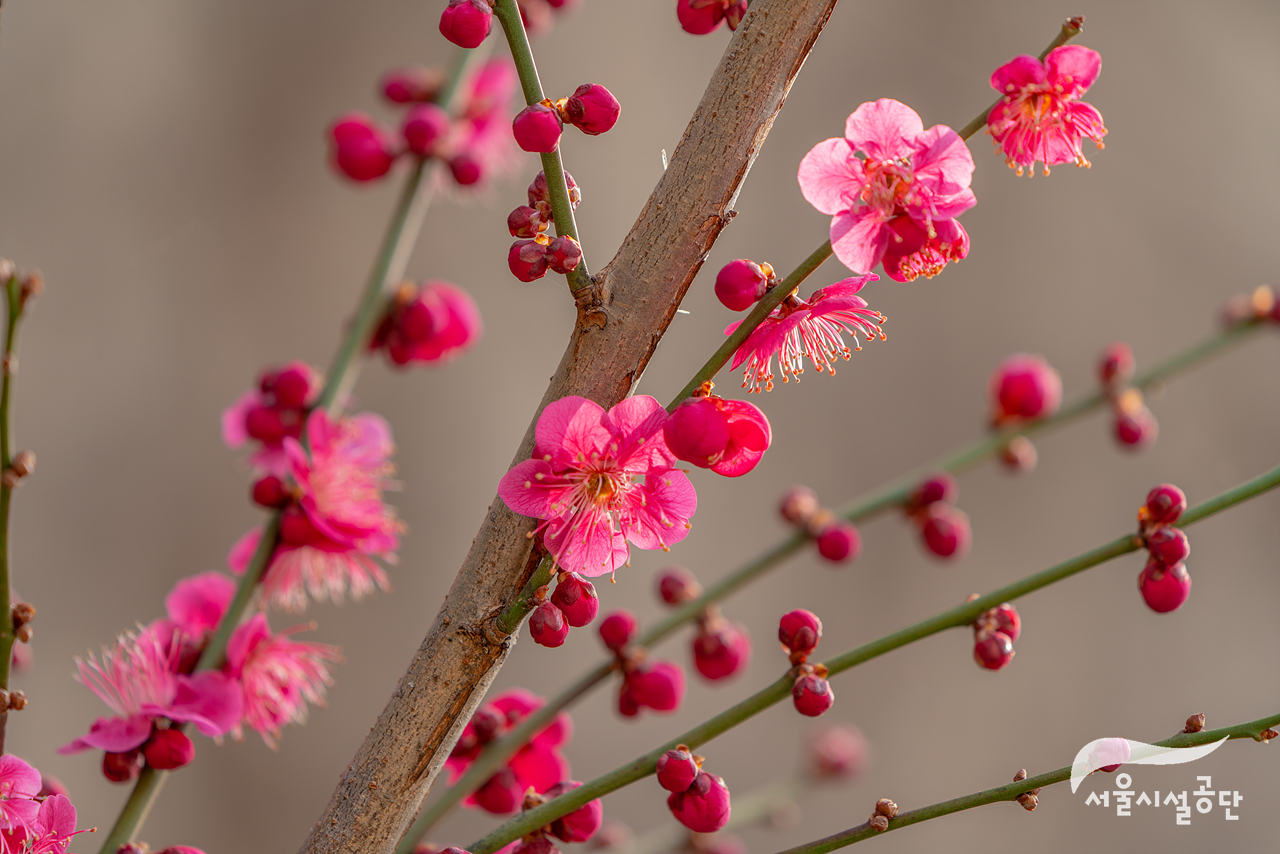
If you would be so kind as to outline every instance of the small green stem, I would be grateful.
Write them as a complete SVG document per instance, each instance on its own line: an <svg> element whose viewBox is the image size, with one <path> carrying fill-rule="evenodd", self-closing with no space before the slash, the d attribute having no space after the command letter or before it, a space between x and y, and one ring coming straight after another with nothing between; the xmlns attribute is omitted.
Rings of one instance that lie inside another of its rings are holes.
<svg viewBox="0 0 1280 854"><path fill-rule="evenodd" d="M16 364L16 343L18 327L23 311L22 288L15 270L11 269L4 286L7 298L6 331L0 382L0 473L8 469L12 462L10 405L12 374ZM0 620L0 689L8 689L9 672L15 635L10 605L9 526L12 486L0 483L0 611L4 616ZM0 707L0 754L4 753L8 709Z"/></svg>
<svg viewBox="0 0 1280 854"><path fill-rule="evenodd" d="M519 595L497 619L497 627L505 634L512 634L518 629L525 616L533 610L534 594L540 588L549 584L556 567L554 558L548 554L543 556L535 570Z"/></svg>
<svg viewBox="0 0 1280 854"><path fill-rule="evenodd" d="M1063 782L1071 778L1072 769L1068 766L1054 771L935 804L899 813L894 819L890 820L886 831L877 832L867 823L819 840L785 850L779 854L821 854L877 836L882 833L988 804L1006 801L1014 801L1025 792ZM1182 733L1153 744L1164 747L1188 747L1212 743L1225 738L1233 740L1247 737L1260 742L1263 730L1280 725L1280 713L1266 718L1229 727L1190 734Z"/></svg>
<svg viewBox="0 0 1280 854"><path fill-rule="evenodd" d="M516 0L495 0L494 12L502 27L511 51L526 103L531 106L546 99L538 74L535 62ZM562 158L558 146L554 151L540 154L549 194L551 207L557 234L571 237L581 245L567 186ZM567 277L570 290L576 293L592 284L584 255L578 265Z"/></svg>
<svg viewBox="0 0 1280 854"><path fill-rule="evenodd" d="M654 773L657 759L680 743L694 749L788 697L794 680L786 674L756 694L633 761L514 818L466 849L474 854L491 854L503 845L542 826L593 800ZM1142 546L1136 535L1128 534L1100 547L969 602L824 662L831 676L910 643L951 628L968 626L983 611L1054 583L1113 558L1136 550ZM1280 487L1280 466L1185 512L1177 524L1183 528L1269 490Z"/></svg>

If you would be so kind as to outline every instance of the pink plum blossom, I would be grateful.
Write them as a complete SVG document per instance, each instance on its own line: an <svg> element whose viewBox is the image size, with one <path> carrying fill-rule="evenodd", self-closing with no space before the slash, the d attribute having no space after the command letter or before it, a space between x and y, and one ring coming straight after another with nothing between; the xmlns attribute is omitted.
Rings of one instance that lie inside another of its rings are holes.
<svg viewBox="0 0 1280 854"><path fill-rule="evenodd" d="M277 634L272 633L263 614L258 613L237 628L228 642L226 672L229 677L239 683L243 693L243 723L258 731L267 745L274 749L282 727L291 722L305 722L308 702L323 706L325 688L332 683L328 663L342 660L337 648L328 644L293 641L288 636L311 626L302 626ZM239 739L242 734L241 721L236 723L234 735Z"/></svg>
<svg viewBox="0 0 1280 854"><path fill-rule="evenodd" d="M749 335L735 353L732 365L734 369L745 363L743 387L757 394L763 383L765 390L773 390L773 357L778 357L784 383L803 374L803 359L806 355L818 370L835 375L834 362L837 355L847 360L852 355L841 334L848 333L853 337L855 350L862 349L856 338L859 332L869 341L877 337L884 341L886 337L880 325L888 319L876 311L869 309L865 300L856 295L866 283L878 279L873 274L846 279L818 290L806 301L792 293ZM726 335L732 334L740 324L740 320L725 328Z"/></svg>
<svg viewBox="0 0 1280 854"><path fill-rule="evenodd" d="M10 830L27 826L36 820L39 805L34 799L42 790L42 780L40 772L22 760L9 754L0 756L0 829Z"/></svg>
<svg viewBox="0 0 1280 854"><path fill-rule="evenodd" d="M569 763L558 751L572 738L572 720L562 711L544 728L507 760L506 766L463 802L469 806L479 806L493 812L510 812L518 807L525 792L532 787L537 793L545 793L570 775ZM479 709L467 725L446 764L452 785L461 778L489 742L506 734L530 714L545 705L544 699L523 689L513 688L499 694ZM494 808L509 803L509 807L501 809Z"/></svg>
<svg viewBox="0 0 1280 854"><path fill-rule="evenodd" d="M629 559L628 541L643 549L667 548L686 537L697 503L695 491L664 442L662 428L668 414L658 401L648 396L632 396L607 411L585 397L569 396L549 404L538 419L534 457L513 467L500 481L499 494L514 512L544 520L544 542L562 569L593 577L613 572Z"/></svg>
<svg viewBox="0 0 1280 854"><path fill-rule="evenodd" d="M305 610L307 594L318 601L341 601L346 592L357 600L375 587L388 588L385 572L373 558L393 563L399 543L400 523L381 497L393 468L390 459L394 449L389 426L381 417L367 412L335 421L319 409L308 418L307 429L310 453L295 439L285 439L288 473L296 488L296 503L287 508L282 518L280 540L262 580L265 597L273 606L294 611ZM245 570L258 544L262 532L255 528L234 546L228 558L228 566L238 574Z"/></svg>
<svg viewBox="0 0 1280 854"><path fill-rule="evenodd" d="M462 93L463 113L452 124L447 138L437 144L436 151L448 162L456 185L483 188L495 178L510 170L516 162L516 149L510 129L513 99L518 89L518 78L511 60L505 58L490 60L464 85Z"/></svg>
<svg viewBox="0 0 1280 854"><path fill-rule="evenodd" d="M1070 163L1087 168L1091 165L1082 152L1082 140L1089 137L1100 150L1107 132L1098 109L1078 99L1097 81L1102 60L1097 52L1079 45L1063 45L1050 52L1043 61L1028 55L1019 55L992 73L991 85L1003 97L988 115L987 129L996 147L1003 152L1007 165L1021 176L1025 169L1034 176L1034 163L1039 159L1047 176L1051 165Z"/></svg>
<svg viewBox="0 0 1280 854"><path fill-rule="evenodd" d="M889 98L863 104L847 119L845 137L821 141L802 160L797 177L804 197L821 212L832 216L830 235L834 255L854 272L867 273L883 260L885 273L896 281L910 281L921 275L932 277L949 261L961 260L968 251L968 238L958 223L942 226L973 206L976 200L969 187L975 163L964 141L950 128L938 124L925 131L919 115L905 105ZM911 230L899 217L905 217L915 227Z"/></svg>
<svg viewBox="0 0 1280 854"><path fill-rule="evenodd" d="M72 836L86 831L76 831L77 813L67 796L56 794L45 799L39 806L33 820L28 824L4 829L0 837L0 851L16 854L65 854Z"/></svg>
<svg viewBox="0 0 1280 854"><path fill-rule="evenodd" d="M236 592L236 583L220 572L210 571L180 580L166 597L165 603L168 620L187 636L199 642L216 629Z"/></svg>
<svg viewBox="0 0 1280 854"><path fill-rule="evenodd" d="M385 349L388 358L395 366L405 366L411 363L427 364L448 361L476 342L482 331L482 322L476 303L465 291L445 281L426 281L417 289L406 284L397 295L393 306L377 329L370 345L370 349Z"/></svg>
<svg viewBox="0 0 1280 854"><path fill-rule="evenodd" d="M205 736L216 737L230 731L240 717L242 707L239 687L220 672L206 671L188 675L179 672L182 641L180 634L170 634L168 640L162 640L161 633L147 627L139 632L122 634L112 650L103 649L100 659L91 653L87 660L76 658L79 679L105 702L116 716L97 718L87 734L59 748L59 753L70 754L93 748L113 753L127 752L139 747L151 736L154 718L191 723Z"/></svg>
<svg viewBox="0 0 1280 854"><path fill-rule="evenodd" d="M250 463L257 468L273 474L282 474L288 466L283 447L285 437L300 438L308 408L320 394L323 386L322 374L303 362L291 362L280 368L264 371L257 386L242 395L222 413L221 422L224 443L234 450L253 440L261 443L261 447L250 456Z"/></svg>

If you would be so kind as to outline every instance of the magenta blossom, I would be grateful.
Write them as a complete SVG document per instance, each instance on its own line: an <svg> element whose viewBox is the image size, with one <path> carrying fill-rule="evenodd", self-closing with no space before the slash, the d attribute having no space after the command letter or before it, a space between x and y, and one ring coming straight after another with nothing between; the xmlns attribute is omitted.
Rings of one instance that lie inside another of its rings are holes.
<svg viewBox="0 0 1280 854"><path fill-rule="evenodd" d="M969 242L960 225L939 227L975 205L974 193L969 189L974 163L966 144L952 129L938 124L926 131L918 114L892 98L861 104L847 120L845 138L832 138L818 144L802 160L797 177L804 197L821 212L832 216L830 235L834 255L854 272L867 273L885 259L885 274L896 281L911 281L918 275L933 276L948 261L964 258ZM928 264L900 248L912 238L891 224L900 216L908 217L927 238Z"/></svg>
<svg viewBox="0 0 1280 854"><path fill-rule="evenodd" d="M99 660L90 654L87 661L77 657L78 678L107 704L116 716L98 718L85 736L76 739L59 749L60 754L70 754L93 748L122 754L139 747L149 739L156 718L192 723L204 735L214 737L227 733L241 716L240 688L220 672L208 671L187 675L179 672L182 643L181 634L171 634L166 642L152 627L139 632L122 635L113 650L104 649Z"/></svg>
<svg viewBox="0 0 1280 854"><path fill-rule="evenodd" d="M0 851L16 854L65 854L73 836L86 831L76 831L77 813L67 796L57 794L48 797L39 806L32 821L21 826L4 829L0 837Z"/></svg>
<svg viewBox="0 0 1280 854"><path fill-rule="evenodd" d="M629 558L628 541L643 549L667 548L686 537L697 503L696 492L665 444L662 429L668 414L658 401L648 396L632 396L607 411L585 397L569 396L549 404L537 422L534 458L517 465L502 478L498 493L514 512L544 520L544 542L562 569L591 577L613 572Z"/></svg>
<svg viewBox="0 0 1280 854"><path fill-rule="evenodd" d="M818 290L806 301L791 294L749 335L735 353L732 368L736 369L745 362L743 387L757 394L762 383L767 391L773 389L773 357L778 357L784 382L803 373L803 357L808 356L817 370L835 374L834 362L837 355L847 360L852 355L841 334L848 333L853 337L855 350L862 349L856 337L859 332L869 341L877 337L884 341L886 337L880 325L888 318L867 307L866 301L855 295L867 282L878 280L874 274L846 279ZM734 333L741 321L726 327L726 335Z"/></svg>
<svg viewBox="0 0 1280 854"><path fill-rule="evenodd" d="M228 642L225 673L239 684L243 692L243 723L258 731L267 745L274 749L282 727L291 722L304 723L309 703L323 705L325 688L332 683L328 663L341 661L337 647L328 644L293 641L288 636L311 627L302 626L273 635L264 616L260 612L238 627ZM236 722L234 736L242 737L241 722Z"/></svg>
<svg viewBox="0 0 1280 854"><path fill-rule="evenodd" d="M0 756L0 829L10 830L27 826L36 820L40 804L33 799L40 794L42 787L42 780L40 772L22 760L9 754Z"/></svg>
<svg viewBox="0 0 1280 854"><path fill-rule="evenodd" d="M474 300L463 290L445 281L426 281L417 289L406 284L397 295L394 304L376 331L369 349L385 349L388 358L396 366L405 366L411 363L429 363L447 362L477 341L482 331L482 321Z"/></svg>
<svg viewBox="0 0 1280 854"><path fill-rule="evenodd" d="M508 759L506 765L463 802L469 806L478 806L495 813L508 813L518 808L528 788L544 794L570 776L570 766L558 750L572 738L572 720L562 711L542 730ZM467 725L446 764L452 785L461 778L489 742L506 734L530 714L545 705L544 699L523 689L515 688L500 693L478 710Z"/></svg>
<svg viewBox="0 0 1280 854"><path fill-rule="evenodd" d="M1015 168L1020 177L1026 168L1034 176L1034 161L1042 161L1045 176L1051 165L1070 163L1087 168L1091 165L1084 156L1081 146L1084 138L1090 138L1100 150L1107 131L1097 109L1079 99L1097 79L1102 64L1098 52L1078 45L1063 45L1051 51L1043 61L1028 55L1018 56L992 73L991 85L1003 97L988 115L987 129L996 147L1002 151L1010 168Z"/></svg>
<svg viewBox="0 0 1280 854"><path fill-rule="evenodd" d="M506 58L492 60L482 66L464 86L462 100L464 104L463 113L452 124L447 138L438 144L436 149L448 163L456 185L482 188L514 166L517 154L510 127L513 112L513 99L518 89L518 79L512 62Z"/></svg>
<svg viewBox="0 0 1280 854"><path fill-rule="evenodd" d="M257 387L246 392L221 414L223 442L234 450L254 439L262 445L250 458L250 463L255 467L274 474L283 473L287 466L283 445L286 437L301 437L306 412L322 391L323 375L303 362L291 362L281 368L262 372Z"/></svg>
<svg viewBox="0 0 1280 854"><path fill-rule="evenodd" d="M296 440L286 439L285 450L296 497L282 517L280 539L263 579L264 594L272 605L294 611L305 610L307 592L319 602L327 598L340 602L347 591L356 600L377 586L387 590L386 574L374 558L393 563L399 543L400 523L381 497L393 468L390 459L394 449L388 424L379 416L367 412L336 421L319 409L308 418L307 429L310 453ZM262 535L256 528L235 544L227 560L232 571L243 573Z"/></svg>

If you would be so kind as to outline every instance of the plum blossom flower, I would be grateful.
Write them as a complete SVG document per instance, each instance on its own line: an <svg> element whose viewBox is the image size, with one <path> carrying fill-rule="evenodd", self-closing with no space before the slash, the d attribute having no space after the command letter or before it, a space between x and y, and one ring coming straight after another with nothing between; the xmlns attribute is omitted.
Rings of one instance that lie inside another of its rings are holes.
<svg viewBox="0 0 1280 854"><path fill-rule="evenodd" d="M562 569L593 577L616 571L629 557L628 541L643 549L664 549L686 537L698 501L693 487L666 446L662 430L668 414L658 401L648 396L632 396L607 411L585 397L569 396L549 404L538 419L534 457L517 465L500 480L499 494L514 512L544 520L544 542Z"/></svg>
<svg viewBox="0 0 1280 854"><path fill-rule="evenodd" d="M939 228L976 204L975 196L969 187L974 164L965 142L950 128L938 124L925 131L919 115L905 105L889 98L863 104L847 119L845 137L829 139L817 144L802 160L797 177L804 197L821 212L832 215L830 235L834 255L854 272L867 273L883 260L885 273L896 281L911 281L920 275L935 276L947 262L961 260L968 252L968 239L958 222Z"/></svg>
<svg viewBox="0 0 1280 854"><path fill-rule="evenodd" d="M773 389L773 357L778 357L784 383L803 374L803 359L806 355L818 370L835 375L834 363L837 355L849 360L852 351L844 344L842 332L852 335L855 350L861 350L857 337L859 332L869 341L875 338L885 340L886 336L880 325L887 320L886 316L868 308L867 302L855 294L868 282L878 280L874 274L846 279L816 291L807 301L791 294L746 338L735 353L732 365L733 370L746 363L742 386L757 394L762 384L767 392ZM739 321L727 326L725 334L730 335L741 325Z"/></svg>
<svg viewBox="0 0 1280 854"><path fill-rule="evenodd" d="M222 413L221 422L224 443L234 450L254 439L262 444L249 458L254 467L275 474L283 472L288 465L283 447L286 437L298 438L301 434L307 410L319 395L323 386L322 375L304 362L292 362L282 367L262 372L257 387L247 391Z"/></svg>
<svg viewBox="0 0 1280 854"><path fill-rule="evenodd" d="M518 79L512 62L505 58L488 61L464 86L463 113L453 123L448 137L439 148L441 156L448 162L456 185L482 188L516 164L516 150L510 128L513 98L518 88Z"/></svg>
<svg viewBox="0 0 1280 854"><path fill-rule="evenodd" d="M987 129L996 147L1003 152L1007 165L1021 176L1026 168L1034 176L1034 163L1039 159L1047 176L1051 165L1070 163L1087 168L1091 165L1084 156L1081 146L1084 138L1092 139L1099 150L1104 147L1103 138L1107 132L1098 109L1078 99L1097 81L1102 60L1097 52L1079 45L1063 45L1050 52L1043 61L1028 55L1020 55L996 70L991 76L991 85L1003 98L988 115Z"/></svg>
<svg viewBox="0 0 1280 854"><path fill-rule="evenodd" d="M373 336L369 349L383 349L391 363L401 368L411 363L428 363L447 362L476 342L482 331L482 321L474 300L463 290L445 281L426 281L418 289L407 283L400 288L390 309Z"/></svg>
<svg viewBox="0 0 1280 854"><path fill-rule="evenodd" d="M0 851L16 854L65 854L73 836L86 831L76 831L77 813L67 796L56 794L48 797L39 805L33 820L29 823L4 829L0 837Z"/></svg>
<svg viewBox="0 0 1280 854"><path fill-rule="evenodd" d="M93 748L113 753L123 753L139 747L149 739L156 718L192 723L204 736L217 737L231 730L241 715L240 689L230 679L217 671L204 671L190 675L179 673L182 643L180 634L170 634L168 640L162 639L162 634L148 627L136 633L126 633L119 638L114 649L102 651L100 658L90 654L87 660L76 658L79 679L105 702L116 716L97 718L87 734L59 748L59 754L70 754Z"/></svg>
<svg viewBox="0 0 1280 854"><path fill-rule="evenodd" d="M507 760L507 765L464 801L467 806L478 806L495 813L507 813L516 810L529 787L542 794L569 777L570 765L558 750L572 738L572 720L562 711L542 730ZM467 725L446 764L451 785L459 780L490 741L500 737L546 703L542 698L523 689L515 688L499 694L479 709Z"/></svg>
<svg viewBox="0 0 1280 854"><path fill-rule="evenodd" d="M235 725L234 734L237 739L242 736L242 723L258 731L267 745L274 749L282 727L291 722L305 722L308 702L323 706L325 687L333 683L327 663L341 661L341 656L336 647L328 644L290 640L288 636L311 626L301 626L276 634L272 634L264 614L258 613L237 628L228 642L226 672L229 677L239 683L243 693L243 720Z"/></svg>
<svg viewBox="0 0 1280 854"><path fill-rule="evenodd" d="M27 826L36 820L39 804L34 799L42 790L42 780L40 772L22 760L9 754L0 756L0 829L10 830Z"/></svg>
<svg viewBox="0 0 1280 854"><path fill-rule="evenodd" d="M393 468L389 461L394 449L389 427L383 418L367 412L336 421L321 409L309 416L306 427L310 453L297 440L286 438L284 448L296 496L282 516L280 542L263 577L264 596L271 605L293 611L305 610L308 593L319 602L329 598L339 603L347 592L356 600L377 587L389 589L385 572L374 558L394 563L401 525L381 497ZM262 532L254 528L233 547L228 559L229 568L242 574L257 547Z"/></svg>

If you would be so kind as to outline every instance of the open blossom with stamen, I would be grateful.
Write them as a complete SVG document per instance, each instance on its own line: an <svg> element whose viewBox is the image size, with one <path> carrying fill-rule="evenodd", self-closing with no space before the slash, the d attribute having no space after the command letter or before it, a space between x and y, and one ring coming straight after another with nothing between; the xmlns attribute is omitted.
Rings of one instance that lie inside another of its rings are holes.
<svg viewBox="0 0 1280 854"><path fill-rule="evenodd" d="M323 706L325 688L332 683L328 663L342 660L337 648L329 644L293 641L288 636L311 627L301 626L273 635L264 615L259 613L237 628L228 642L226 674L240 683L243 693L243 723L258 731L266 744L274 749L282 727L289 722L305 722L308 702ZM238 739L242 734L241 722L236 723L234 734Z"/></svg>
<svg viewBox="0 0 1280 854"><path fill-rule="evenodd" d="M845 138L828 139L815 146L802 160L797 177L804 197L820 211L832 215L830 235L834 255L854 272L867 273L884 259L886 275L898 282L936 274L947 261L963 259L968 249L968 237L957 223L947 226L947 234L939 227L975 205L976 199L969 187L975 163L964 141L952 129L938 124L925 131L919 115L905 105L889 98L862 104L847 118ZM907 217L926 239L917 248L908 247L914 239L895 218ZM913 256L926 248L930 257L923 262Z"/></svg>
<svg viewBox="0 0 1280 854"><path fill-rule="evenodd" d="M629 558L628 541L643 549L667 548L686 537L697 503L696 492L666 445L662 429L668 413L655 398L641 395L628 398L607 411L583 397L569 396L549 404L538 419L534 457L513 467L500 481L498 493L514 512L544 520L544 542L562 569L593 577L613 572Z"/></svg>
<svg viewBox="0 0 1280 854"><path fill-rule="evenodd" d="M296 496L282 517L280 542L263 577L264 594L273 606L295 611L305 610L307 594L318 601L341 601L346 592L357 600L377 586L387 590L386 573L373 558L392 563L399 544L400 523L381 497L393 468L389 458L394 450L389 427L383 418L367 412L336 421L319 409L306 422L310 453L296 440L286 438L285 449ZM228 566L239 574L245 570L262 534L257 528L244 536L233 548L228 558Z"/></svg>
<svg viewBox="0 0 1280 854"><path fill-rule="evenodd" d="M59 794L48 796L37 808L33 820L20 826L5 829L0 836L0 851L16 854L66 854L71 837L87 831L76 831L77 813L67 796Z"/></svg>
<svg viewBox="0 0 1280 854"><path fill-rule="evenodd" d="M1083 140L1089 137L1100 150L1107 131L1097 109L1079 99L1098 78L1101 62L1098 52L1078 45L1063 45L1051 51L1042 62L1034 56L1021 55L997 69L991 76L991 86L1003 96L988 116L987 131L1006 158L1006 163L1021 176L1026 168L1033 176L1035 160L1042 161L1047 176L1051 165L1066 163L1090 167L1081 147Z"/></svg>
<svg viewBox="0 0 1280 854"><path fill-rule="evenodd" d="M860 350L858 332L868 340L886 338L881 326L888 318L867 307L867 302L855 294L866 284L879 278L873 274L846 279L816 291L807 301L791 294L749 335L735 353L732 365L733 370L745 363L743 387L758 393L763 383L765 390L773 390L773 357L778 357L784 383L792 377L798 379L803 370L803 358L808 356L817 370L835 374L834 363L837 355L849 360L852 351L844 343L843 332L852 336L855 350ZM727 327L724 334L730 335L740 326L740 320Z"/></svg>
<svg viewBox="0 0 1280 854"><path fill-rule="evenodd" d="M238 686L219 671L204 671L190 675L179 673L182 644L180 632L163 641L160 633L148 628L139 632L122 635L113 650L103 650L100 658L90 654L87 660L77 658L78 678L107 704L116 716L96 719L87 734L58 749L62 755L94 748L113 753L127 752L141 746L151 735L155 717L191 723L204 735L215 737L229 732L241 715L241 698Z"/></svg>
<svg viewBox="0 0 1280 854"><path fill-rule="evenodd" d="M40 772L19 758L7 754L0 757L0 829L8 830L29 825L36 819L39 805L34 799L42 790L42 780Z"/></svg>

